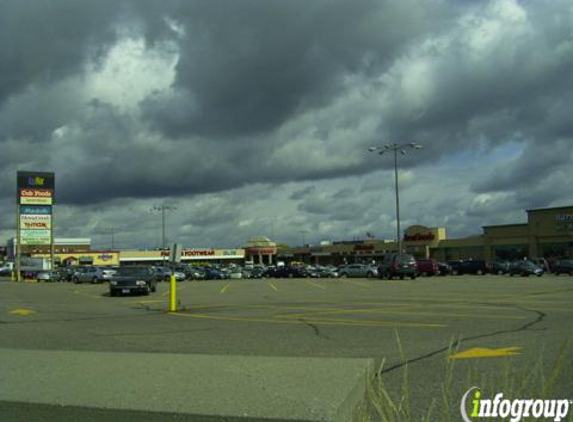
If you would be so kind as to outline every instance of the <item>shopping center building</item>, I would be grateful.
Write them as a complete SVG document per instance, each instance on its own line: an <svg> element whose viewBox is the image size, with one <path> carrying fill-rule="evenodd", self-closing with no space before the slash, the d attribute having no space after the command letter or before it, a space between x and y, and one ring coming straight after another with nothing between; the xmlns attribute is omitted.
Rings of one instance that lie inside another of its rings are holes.
<svg viewBox="0 0 573 422"><path fill-rule="evenodd" d="M526 210L527 220L522 223L502 225L491 225L482 227L482 234L464 238L449 239L445 227L428 227L416 225L406 228L402 241L402 250L419 258L434 258L441 261L462 259L509 260L526 257L563 258L573 258L573 206ZM250 239L245 248L191 248L183 249L181 261L185 263L206 264L272 264L299 262L310 264L341 265L346 263L379 261L384 254L397 251L398 247L395 241L381 241L373 239L355 241L323 242L319 245L299 247L279 247L271 240L261 235ZM100 265L161 264L169 260L169 252L160 250L113 250L97 251L91 250L91 239L61 239L55 238L55 263L62 265ZM24 250L23 255L38 257L49 257L49 251L42 246ZM11 238L6 249L8 260L12 260L16 249L15 241Z"/></svg>
<svg viewBox="0 0 573 422"><path fill-rule="evenodd" d="M462 259L509 260L527 257L562 258L573 258L573 206L526 210L527 219L525 223L486 226L482 227L483 233L479 235L455 239L448 238L446 227L428 227L417 225L406 228L402 241L403 250L419 258L434 258L441 261ZM329 264L340 265L346 263L379 261L384 254L397 251L398 247L395 241L379 241L370 239L362 241L345 241L322 245L283 249L278 252L278 260L291 260L314 264Z"/></svg>

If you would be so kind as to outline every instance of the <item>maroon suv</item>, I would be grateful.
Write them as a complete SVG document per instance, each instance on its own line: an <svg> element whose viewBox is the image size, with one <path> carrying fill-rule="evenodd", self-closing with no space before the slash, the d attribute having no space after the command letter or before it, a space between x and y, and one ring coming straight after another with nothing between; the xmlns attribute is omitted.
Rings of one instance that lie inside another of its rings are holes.
<svg viewBox="0 0 573 422"><path fill-rule="evenodd" d="M433 259L423 259L421 260L417 260L418 272L420 275L427 276L440 275L440 270L437 261Z"/></svg>

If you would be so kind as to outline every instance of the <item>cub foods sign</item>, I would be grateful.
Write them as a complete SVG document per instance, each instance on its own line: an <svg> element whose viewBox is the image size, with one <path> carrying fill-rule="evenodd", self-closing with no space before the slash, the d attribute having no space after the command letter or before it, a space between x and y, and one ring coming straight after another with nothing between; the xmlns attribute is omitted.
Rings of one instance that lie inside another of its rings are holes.
<svg viewBox="0 0 573 422"><path fill-rule="evenodd" d="M53 228L52 221L53 207L55 196L55 177L54 173L21 171L17 173L17 182L18 224L18 237L20 245L51 245L53 238Z"/></svg>

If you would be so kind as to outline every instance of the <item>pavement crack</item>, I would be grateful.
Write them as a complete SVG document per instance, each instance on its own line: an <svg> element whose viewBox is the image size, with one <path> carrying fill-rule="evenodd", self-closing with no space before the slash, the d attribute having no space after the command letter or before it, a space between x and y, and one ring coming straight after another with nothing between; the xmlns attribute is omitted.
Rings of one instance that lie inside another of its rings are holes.
<svg viewBox="0 0 573 422"><path fill-rule="evenodd" d="M535 319L517 328L513 329L501 330L477 335L452 341L451 345L430 352L420 356L403 361L382 370L375 374L377 376L388 373L413 363L421 361L456 348L463 342L467 342L480 339L492 337L503 334L520 332L529 330L530 331L546 330L546 328L531 328L534 326L542 322L547 315L546 313L538 310L525 308L514 304L506 303L498 303L494 304L485 302L486 303L479 303L473 302L470 304L475 304L493 306L518 309L525 312L534 313L538 316Z"/></svg>
<svg viewBox="0 0 573 422"><path fill-rule="evenodd" d="M319 337L326 338L324 339L330 340L330 338L322 333L321 333L319 329L316 325L309 322L303 319L299 319L299 321L312 328L313 329L316 336Z"/></svg>

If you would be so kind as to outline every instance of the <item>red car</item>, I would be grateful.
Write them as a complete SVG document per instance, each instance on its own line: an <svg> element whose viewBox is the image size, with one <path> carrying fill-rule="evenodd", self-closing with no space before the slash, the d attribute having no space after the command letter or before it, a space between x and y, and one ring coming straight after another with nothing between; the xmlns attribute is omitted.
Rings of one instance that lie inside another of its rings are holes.
<svg viewBox="0 0 573 422"><path fill-rule="evenodd" d="M418 272L420 275L427 276L440 275L440 270L437 261L433 259L423 259L421 260L417 260Z"/></svg>

